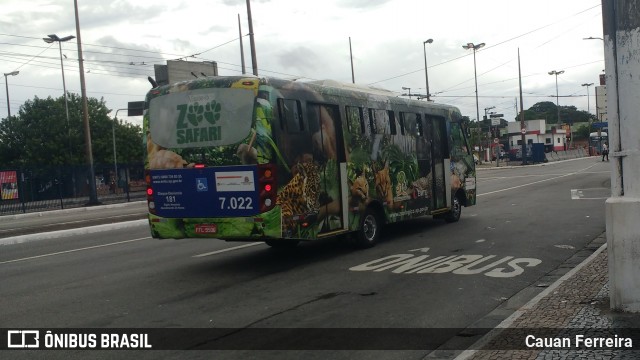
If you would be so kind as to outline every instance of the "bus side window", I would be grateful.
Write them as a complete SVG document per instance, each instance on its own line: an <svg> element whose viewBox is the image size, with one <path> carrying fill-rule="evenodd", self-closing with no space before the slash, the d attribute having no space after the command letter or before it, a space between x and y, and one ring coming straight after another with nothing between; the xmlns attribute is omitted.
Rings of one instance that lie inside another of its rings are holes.
<svg viewBox="0 0 640 360"><path fill-rule="evenodd" d="M456 156L465 155L470 154L467 148L465 139L460 124L452 121L451 126L451 134L452 142L451 147L452 155Z"/></svg>
<svg viewBox="0 0 640 360"><path fill-rule="evenodd" d="M363 127L363 134L370 135L374 133L371 122L370 117L370 111L366 111L362 108L358 108L360 109L360 114L362 117L361 123Z"/></svg>
<svg viewBox="0 0 640 360"><path fill-rule="evenodd" d="M372 132L375 134L395 134L395 121L393 116L393 112L385 110L373 109L369 109L371 126L372 126ZM393 129L393 133L391 127L390 120L394 120Z"/></svg>
<svg viewBox="0 0 640 360"><path fill-rule="evenodd" d="M395 114L393 111L387 111L388 116L389 120L390 133L393 135L396 135L397 133L397 128L396 123L397 125Z"/></svg>
<svg viewBox="0 0 640 360"><path fill-rule="evenodd" d="M296 100L284 99L280 98L278 101L278 109L280 117L280 125L282 130L286 129L287 133L299 133L304 131L304 127L300 102Z"/></svg>
<svg viewBox="0 0 640 360"><path fill-rule="evenodd" d="M443 158L441 159L449 158L449 148L450 144L448 144L446 124L445 118L438 116L427 116L427 122L431 123L431 133L433 144L433 156L436 158Z"/></svg>
<svg viewBox="0 0 640 360"><path fill-rule="evenodd" d="M416 131L417 131L416 135L422 137L424 137L424 132L422 119L420 114L417 114L416 121Z"/></svg>
<svg viewBox="0 0 640 360"><path fill-rule="evenodd" d="M403 135L408 135L415 136L420 135L418 128L418 124L417 119L419 119L419 115L414 113L409 113L401 112L400 115L401 122L400 120L401 131Z"/></svg>
<svg viewBox="0 0 640 360"><path fill-rule="evenodd" d="M364 134L365 132L365 124L363 114L363 108L359 107L346 106L347 121L349 132L353 133L357 133Z"/></svg>

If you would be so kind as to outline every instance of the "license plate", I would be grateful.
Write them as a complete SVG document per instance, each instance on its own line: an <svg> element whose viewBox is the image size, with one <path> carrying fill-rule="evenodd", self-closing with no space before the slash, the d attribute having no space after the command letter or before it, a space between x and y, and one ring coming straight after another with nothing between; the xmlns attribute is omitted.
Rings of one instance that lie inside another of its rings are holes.
<svg viewBox="0 0 640 360"><path fill-rule="evenodd" d="M195 233L198 234L216 234L217 232L217 225L215 224L196 224L195 227Z"/></svg>

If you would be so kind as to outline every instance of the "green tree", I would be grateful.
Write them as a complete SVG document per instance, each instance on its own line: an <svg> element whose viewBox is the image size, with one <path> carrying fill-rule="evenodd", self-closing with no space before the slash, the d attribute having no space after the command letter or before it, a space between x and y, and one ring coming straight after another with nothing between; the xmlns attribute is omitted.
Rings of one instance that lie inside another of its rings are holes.
<svg viewBox="0 0 640 360"><path fill-rule="evenodd" d="M560 110L560 122L558 122L558 108L555 103L548 101L543 102L538 102L528 109L524 111L525 120L545 119L548 124L568 123L570 124L582 122L596 121L596 116L585 111L578 111L575 106L559 106ZM515 120L520 121L520 115L519 113Z"/></svg>
<svg viewBox="0 0 640 360"><path fill-rule="evenodd" d="M573 134L576 139L589 139L590 131L589 126L584 125L575 130Z"/></svg>
<svg viewBox="0 0 640 360"><path fill-rule="evenodd" d="M6 167L49 165L77 165L86 163L84 128L82 117L82 100L80 96L70 93L68 101L69 115L68 122L66 115L64 97L42 99L37 97L24 103L16 116L4 119L0 123L0 162ZM118 163L140 163L143 157L142 132L141 127L113 120L109 116L109 111L103 99L88 98L88 105L94 163L109 164L113 163L113 147L112 126L115 126Z"/></svg>

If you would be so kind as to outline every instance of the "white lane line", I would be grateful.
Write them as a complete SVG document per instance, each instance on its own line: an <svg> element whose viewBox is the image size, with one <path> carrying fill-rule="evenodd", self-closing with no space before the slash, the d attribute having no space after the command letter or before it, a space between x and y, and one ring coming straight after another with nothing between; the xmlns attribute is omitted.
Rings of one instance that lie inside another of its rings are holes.
<svg viewBox="0 0 640 360"><path fill-rule="evenodd" d="M584 169L570 173L562 175L547 179L536 181L529 183L516 186L499 190L498 190L476 195L478 197L493 194L511 190L520 188L541 183L550 181L582 173L596 165L592 165Z"/></svg>
<svg viewBox="0 0 640 360"><path fill-rule="evenodd" d="M5 261L0 262L0 265L4 264L24 261L36 259L46 257L64 254L82 251L111 246L134 242L149 239L152 237L143 237L145 238L140 238L111 243L81 248L63 251L45 254L29 257L11 260Z"/></svg>
<svg viewBox="0 0 640 360"><path fill-rule="evenodd" d="M238 250L244 248L250 247L258 245L262 245L265 243L259 242L254 242L256 243L251 243L238 246L224 249L212 252L200 254L191 256L195 258L200 257L204 257L212 255L214 255L226 252Z"/></svg>

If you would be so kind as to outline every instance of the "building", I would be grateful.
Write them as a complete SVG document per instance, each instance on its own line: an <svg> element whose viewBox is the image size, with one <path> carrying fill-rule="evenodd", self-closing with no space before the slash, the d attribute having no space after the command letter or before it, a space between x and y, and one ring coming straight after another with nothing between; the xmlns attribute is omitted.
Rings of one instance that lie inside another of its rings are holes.
<svg viewBox="0 0 640 360"><path fill-rule="evenodd" d="M599 122L608 122L607 111L607 90L606 85L605 78L604 74L600 74L600 85L595 87L596 107L596 115Z"/></svg>
<svg viewBox="0 0 640 360"><path fill-rule="evenodd" d="M172 84L181 81L194 80L192 79L210 76L218 76L217 62L198 62L188 61L168 60L166 65L154 65L155 75L155 80L158 85L163 85Z"/></svg>
<svg viewBox="0 0 640 360"><path fill-rule="evenodd" d="M547 129L546 119L538 119L536 120L529 120L525 121L525 140L527 144L534 144L539 143L544 144L545 151L560 151L568 149L567 134L567 130L553 126ZM522 131L520 122L509 122L508 125L509 148L513 149L522 144Z"/></svg>

